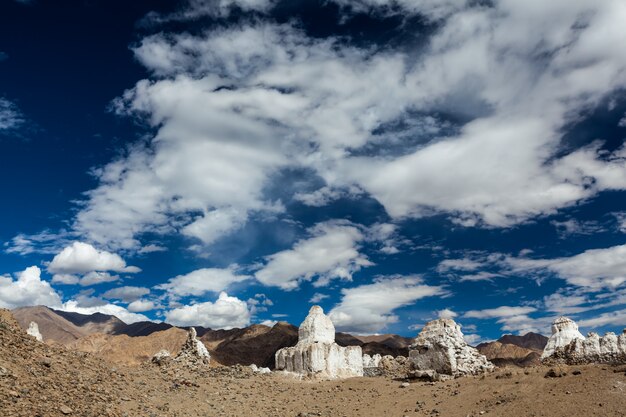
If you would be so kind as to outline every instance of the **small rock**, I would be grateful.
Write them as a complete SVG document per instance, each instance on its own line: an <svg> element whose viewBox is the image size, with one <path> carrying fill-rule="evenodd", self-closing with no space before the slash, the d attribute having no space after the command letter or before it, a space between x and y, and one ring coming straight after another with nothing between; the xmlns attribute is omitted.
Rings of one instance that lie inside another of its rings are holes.
<svg viewBox="0 0 626 417"><path fill-rule="evenodd" d="M403 382L400 386L400 388L406 388L410 386L411 385L407 382Z"/></svg>
<svg viewBox="0 0 626 417"><path fill-rule="evenodd" d="M59 410L62 414L67 415L71 414L73 411L71 408L65 405L62 405L59 409Z"/></svg>

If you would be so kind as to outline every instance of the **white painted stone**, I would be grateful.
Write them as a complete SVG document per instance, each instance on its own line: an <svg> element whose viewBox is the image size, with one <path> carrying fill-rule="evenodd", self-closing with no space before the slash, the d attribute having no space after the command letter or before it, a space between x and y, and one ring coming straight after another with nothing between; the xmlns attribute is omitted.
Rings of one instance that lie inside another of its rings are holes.
<svg viewBox="0 0 626 417"><path fill-rule="evenodd" d="M586 338L578 331L578 325L572 320L566 317L559 317L552 323L552 334L547 343L542 354L541 359L543 360L553 355L556 349L567 345L571 342L576 339L584 340Z"/></svg>
<svg viewBox="0 0 626 417"><path fill-rule="evenodd" d="M308 315L299 328L299 339L296 346L280 349L275 355L276 369L311 377L332 379L363 376L363 357L361 347L355 346L341 347L334 342L335 330L333 323L324 313L321 307L315 306L310 309Z"/></svg>
<svg viewBox="0 0 626 417"><path fill-rule="evenodd" d="M43 341L43 337L41 334L37 323L33 321L31 321L27 330L27 334L33 337L38 341L41 342Z"/></svg>
<svg viewBox="0 0 626 417"><path fill-rule="evenodd" d="M433 370L439 374L457 376L478 374L493 370L494 366L487 358L465 342L460 326L454 320L441 318L427 323L415 340L409 352L409 358L414 369L420 371Z"/></svg>
<svg viewBox="0 0 626 417"><path fill-rule="evenodd" d="M269 368L265 367L259 367L255 364L251 364L250 367L250 368L254 373L265 374L271 373L271 371Z"/></svg>
<svg viewBox="0 0 626 417"><path fill-rule="evenodd" d="M154 364L162 365L166 363L171 359L171 355L169 351L162 349L153 356L151 360Z"/></svg>

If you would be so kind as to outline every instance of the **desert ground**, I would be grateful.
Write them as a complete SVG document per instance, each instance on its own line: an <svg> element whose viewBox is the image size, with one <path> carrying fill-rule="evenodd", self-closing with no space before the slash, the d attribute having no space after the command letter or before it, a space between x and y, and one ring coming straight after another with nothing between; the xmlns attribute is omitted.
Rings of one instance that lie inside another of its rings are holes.
<svg viewBox="0 0 626 417"><path fill-rule="evenodd" d="M26 335L8 311L0 313L0 408L2 417L21 416L173 416L399 416L626 416L626 367L586 366L549 368L545 366L500 368L488 375L437 382L395 379L388 377L365 377L334 381L317 381L300 379L280 373L254 374L248 366L187 366L171 363L162 366L146 363L136 366L125 366L108 362L92 354L70 350L65 347L41 343Z"/></svg>

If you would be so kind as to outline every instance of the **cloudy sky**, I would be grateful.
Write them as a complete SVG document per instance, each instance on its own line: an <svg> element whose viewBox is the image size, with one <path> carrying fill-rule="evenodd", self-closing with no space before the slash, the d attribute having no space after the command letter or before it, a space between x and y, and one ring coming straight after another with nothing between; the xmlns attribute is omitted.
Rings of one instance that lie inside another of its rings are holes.
<svg viewBox="0 0 626 417"><path fill-rule="evenodd" d="M458 320L471 341L490 340L504 333L549 332L549 322L562 313L576 319L584 330L619 331L626 326L626 53L626 3L622 0L192 0L181 1L3 0L0 9L0 308L42 304L67 311L113 313L129 323L147 318L178 324L225 328L284 320L298 324L314 302L328 311L340 331L413 335L426 321L441 316Z"/></svg>

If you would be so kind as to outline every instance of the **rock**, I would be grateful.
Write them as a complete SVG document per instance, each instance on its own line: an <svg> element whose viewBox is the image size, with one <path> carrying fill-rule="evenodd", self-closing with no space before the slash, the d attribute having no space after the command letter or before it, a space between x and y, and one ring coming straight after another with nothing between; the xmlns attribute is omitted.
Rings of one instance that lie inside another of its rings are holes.
<svg viewBox="0 0 626 417"><path fill-rule="evenodd" d="M567 373L561 370L557 370L557 369L552 368L548 370L544 377L547 378L559 378L567 375Z"/></svg>
<svg viewBox="0 0 626 417"><path fill-rule="evenodd" d="M163 349L158 352L152 357L151 362L161 366L167 363L171 360L171 356L170 352L164 349Z"/></svg>
<svg viewBox="0 0 626 417"><path fill-rule="evenodd" d="M578 331L578 325L572 320L566 317L559 317L552 323L552 334L545 347L541 357L542 361L547 358L553 355L555 349L568 345L572 341L576 339L584 340L586 338Z"/></svg>
<svg viewBox="0 0 626 417"><path fill-rule="evenodd" d="M573 365L596 363L600 363L617 365L626 363L626 330L619 336L612 332L607 333L602 338L596 332L590 332L586 339L576 338L570 341L567 345L558 347L555 350L547 359L551 361Z"/></svg>
<svg viewBox="0 0 626 417"><path fill-rule="evenodd" d="M65 405L62 405L59 409L59 410L62 414L67 415L71 414L73 411L71 408Z"/></svg>
<svg viewBox="0 0 626 417"><path fill-rule="evenodd" d="M255 364L251 364L253 365L250 365L250 369L255 373L266 374L271 373L271 371L269 368L265 367L259 367Z"/></svg>
<svg viewBox="0 0 626 417"><path fill-rule="evenodd" d="M411 385L407 382L403 382L400 386L400 388L407 388Z"/></svg>
<svg viewBox="0 0 626 417"><path fill-rule="evenodd" d="M197 334L194 327L190 327L187 339L180 352L175 359L178 362L183 362L191 365L204 364L210 364L210 355L206 347L201 341L197 339Z"/></svg>
<svg viewBox="0 0 626 417"><path fill-rule="evenodd" d="M33 337L38 341L41 342L43 341L43 337L41 334L37 323L33 321L31 321L27 330L27 334Z"/></svg>
<svg viewBox="0 0 626 417"><path fill-rule="evenodd" d="M297 346L284 348L277 351L275 356L276 364L276 369L316 378L330 379L363 376L363 357L361 347L357 346L342 347L334 342L335 328L329 317L325 315L321 307L313 306L310 310L308 315L299 328Z"/></svg>
<svg viewBox="0 0 626 417"><path fill-rule="evenodd" d="M409 360L414 370L432 370L440 374L453 376L472 375L481 374L494 369L494 365L474 348L468 345L465 341L459 325L451 319L442 318L427 323L414 342L409 353Z"/></svg>

